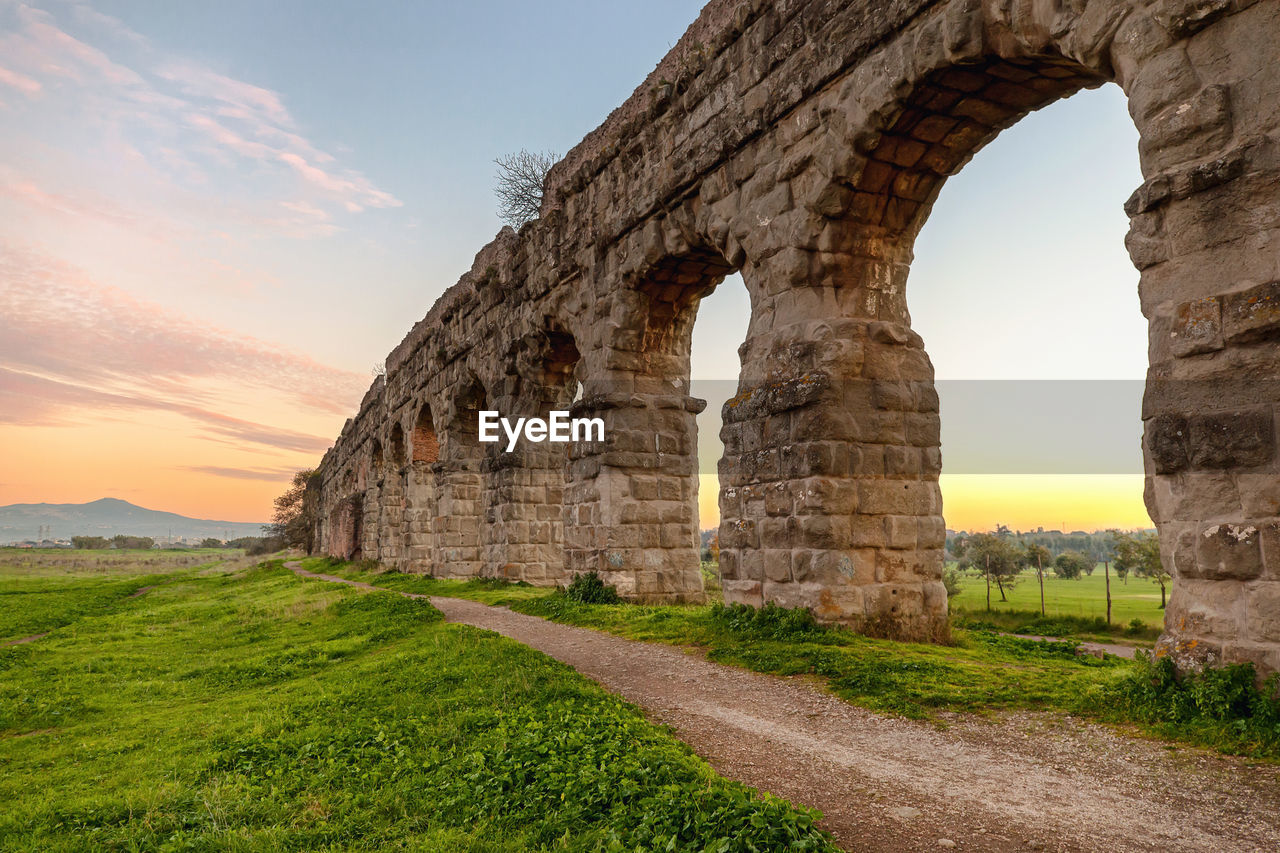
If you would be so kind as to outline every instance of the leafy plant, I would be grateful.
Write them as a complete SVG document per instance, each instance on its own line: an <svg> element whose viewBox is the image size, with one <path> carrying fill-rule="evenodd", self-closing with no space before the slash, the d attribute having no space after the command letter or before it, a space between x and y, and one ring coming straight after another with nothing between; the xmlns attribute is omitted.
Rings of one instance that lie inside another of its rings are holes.
<svg viewBox="0 0 1280 853"><path fill-rule="evenodd" d="M574 601L589 604L617 604L622 601L615 587L605 584L596 571L589 572L575 575L565 591L565 596Z"/></svg>

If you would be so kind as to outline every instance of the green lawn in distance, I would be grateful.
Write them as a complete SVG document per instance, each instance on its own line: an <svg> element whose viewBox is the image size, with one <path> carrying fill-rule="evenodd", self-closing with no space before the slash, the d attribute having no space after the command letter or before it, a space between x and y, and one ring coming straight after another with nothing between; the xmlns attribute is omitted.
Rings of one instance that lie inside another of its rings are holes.
<svg viewBox="0 0 1280 853"><path fill-rule="evenodd" d="M1045 573L1044 593L1046 616L1106 617L1105 580L1101 563L1092 575L1073 580L1062 579L1049 572ZM1146 579L1131 577L1126 582L1116 577L1113 571L1111 578L1112 624L1127 625L1136 618L1156 629L1163 625L1164 611L1160 609L1160 590L1158 585ZM993 611L1040 611L1040 593L1035 571L1021 573L1015 588L1006 590L1008 602L1001 602L999 590L993 581L991 588L991 606ZM982 575L967 575L962 580L962 592L949 600L952 610L978 614L986 611L986 584Z"/></svg>

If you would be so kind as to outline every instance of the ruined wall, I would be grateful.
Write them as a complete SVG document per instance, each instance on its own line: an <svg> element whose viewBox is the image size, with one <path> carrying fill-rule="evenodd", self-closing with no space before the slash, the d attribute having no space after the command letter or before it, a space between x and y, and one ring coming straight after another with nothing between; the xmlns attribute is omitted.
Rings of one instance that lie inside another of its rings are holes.
<svg viewBox="0 0 1280 853"><path fill-rule="evenodd" d="M500 576L547 584L593 568L632 599L671 601L698 598L695 416L704 403L689 396L689 339L699 303L729 272L741 272L753 304L737 396L724 407L720 497L722 569L727 600L809 606L821 619L912 637L930 638L945 622L938 401L923 340L910 329L906 287L914 240L943 182L994 136L1032 110L1109 80L1123 87L1138 131L1144 183L1130 199L1127 246L1141 274L1141 306L1150 323L1150 371L1144 409L1147 497L1175 583L1161 649L1185 664L1252 659L1266 671L1280 670L1280 463L1275 453L1280 345L1280 74L1273 61L1280 38L1280 4L1272 0L814 0L771 3L715 0L629 99L551 171L541 218L515 233L505 228L402 342L321 465L319 547L330 554L374 556L402 569L446 576ZM511 453L477 441L476 410L540 416L571 403L575 414L605 419L605 443L521 445Z"/></svg>

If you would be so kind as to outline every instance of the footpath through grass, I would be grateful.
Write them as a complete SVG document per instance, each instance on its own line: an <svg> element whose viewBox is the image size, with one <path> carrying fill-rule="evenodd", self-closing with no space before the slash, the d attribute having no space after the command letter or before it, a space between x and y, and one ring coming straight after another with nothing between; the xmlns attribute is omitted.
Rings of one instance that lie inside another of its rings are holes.
<svg viewBox="0 0 1280 853"><path fill-rule="evenodd" d="M1008 637L989 630L956 630L954 646L900 643L817 626L807 612L718 606L664 606L584 604L557 591L485 580L446 581L416 575L370 572L369 567L315 559L303 562L307 568L411 592L474 599L562 623L595 629L632 639L701 648L710 660L773 674L818 676L835 695L872 710L940 721L942 712L1053 710L1116 724L1131 725L1162 738L1270 760L1280 760L1280 702L1275 699L1276 682L1261 691L1255 689L1252 668L1238 666L1199 677L1175 679L1168 663L1076 656L1072 643L1047 643Z"/></svg>
<svg viewBox="0 0 1280 853"><path fill-rule="evenodd" d="M69 602L51 635L36 643L0 649L0 849L17 851L234 849L239 850L834 850L808 812L719 777L666 732L647 723L638 711L555 661L496 634L444 623L427 602L297 578L278 563L229 571L175 572L142 597L101 600L90 613L66 596L50 600L49 612ZM0 570L0 591L21 582Z"/></svg>

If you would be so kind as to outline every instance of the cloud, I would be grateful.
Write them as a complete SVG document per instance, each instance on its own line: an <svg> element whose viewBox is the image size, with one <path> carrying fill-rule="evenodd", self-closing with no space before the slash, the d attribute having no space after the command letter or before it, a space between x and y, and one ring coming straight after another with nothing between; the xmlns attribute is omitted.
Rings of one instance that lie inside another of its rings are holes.
<svg viewBox="0 0 1280 853"><path fill-rule="evenodd" d="M45 190L33 181L16 175L11 169L0 167L0 195L22 202L31 206L59 213L69 214L136 230L141 223L140 218L134 213L105 199L95 198L82 191L79 198Z"/></svg>
<svg viewBox="0 0 1280 853"><path fill-rule="evenodd" d="M155 399L155 394L166 394L189 403L203 403L210 399L193 380L220 380L273 391L312 411L340 414L357 405L367 384L367 377L321 364L309 356L203 322L170 309L136 299L117 289L101 286L76 267L36 251L11 245L0 239L0 366L69 384L120 392L132 397ZM172 399L165 406L177 411ZM139 396L137 388L151 389Z"/></svg>
<svg viewBox="0 0 1280 853"><path fill-rule="evenodd" d="M272 469L252 468L239 468L216 466L184 466L181 470L221 477L233 479L254 480L273 482L289 482L296 472L294 468L276 468Z"/></svg>
<svg viewBox="0 0 1280 853"><path fill-rule="evenodd" d="M188 404L142 393L116 393L12 370L0 366L0 424L23 426L64 426L76 424L88 417L99 421L111 414L134 415L141 411L174 413L195 422L198 428L211 437L237 444L250 443L287 451L317 454L329 448L333 442L326 439L236 418Z"/></svg>
<svg viewBox="0 0 1280 853"><path fill-rule="evenodd" d="M168 169L178 149L185 155L179 167L169 169L166 179L180 185L199 175L197 186L208 185L207 174L217 173L220 194L214 205L205 200L206 215L232 193L268 207L306 192L308 203L347 213L401 206L401 201L308 140L278 92L216 71L189 59L164 55L118 20L79 3L71 5L66 24L48 12L23 5L0 5L0 88L16 89L30 99L51 97L51 109L97 127L95 131L139 153L157 169ZM276 221L264 213L256 224L280 227L289 237L322 236L330 230L299 231L292 223ZM220 212L242 219L233 206ZM67 32L73 23L80 38Z"/></svg>
<svg viewBox="0 0 1280 853"><path fill-rule="evenodd" d="M8 86L17 90L30 97L38 96L44 88L39 82L31 78L0 66L0 85Z"/></svg>

